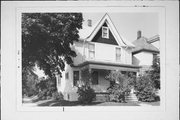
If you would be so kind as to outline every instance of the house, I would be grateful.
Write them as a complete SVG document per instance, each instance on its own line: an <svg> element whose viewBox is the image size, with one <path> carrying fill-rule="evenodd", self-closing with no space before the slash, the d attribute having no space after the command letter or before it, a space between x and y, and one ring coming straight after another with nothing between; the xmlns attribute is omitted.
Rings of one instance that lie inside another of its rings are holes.
<svg viewBox="0 0 180 120"><path fill-rule="evenodd" d="M96 91L94 92L100 93L107 92L107 88L110 86L110 82L105 78L110 71L115 70L128 71L132 72L136 74L139 70L139 65L133 65L132 62L132 50L133 50L135 46L120 35L114 25L113 22L108 14L105 14L96 24L92 25L92 20L88 20L88 25L83 25L83 29L79 30L79 35L80 37L78 42L74 42L74 45L71 46L74 51L76 52L77 56L73 59L74 63L72 67L66 64L65 70L62 74L62 77L58 76L57 77L57 87L58 91L63 93L65 99L68 100L77 100L78 96L77 91L77 87L79 84L83 84L83 81L86 80L91 83L91 87ZM88 73L92 74L91 75L90 79L88 78L89 74Z"/></svg>
<svg viewBox="0 0 180 120"><path fill-rule="evenodd" d="M159 45L160 39L159 40L159 35L156 35L150 38L149 39L143 36L142 37L142 33L143 32L139 31L137 33L137 38L136 40L132 42L135 46L136 47L132 50L132 54L133 56L132 61L133 65L137 65L143 67L140 69L140 73L144 72L145 71L150 69L152 67L150 67L153 63L153 59L157 56L159 55L159 49L160 49Z"/></svg>

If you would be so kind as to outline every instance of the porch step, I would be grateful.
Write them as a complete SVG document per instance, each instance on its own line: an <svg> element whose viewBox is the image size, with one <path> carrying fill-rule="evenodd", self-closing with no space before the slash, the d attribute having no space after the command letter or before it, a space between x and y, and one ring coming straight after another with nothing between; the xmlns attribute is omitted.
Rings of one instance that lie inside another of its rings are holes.
<svg viewBox="0 0 180 120"><path fill-rule="evenodd" d="M138 100L138 99L134 93L130 93L129 95L125 97L126 101L133 102L137 102Z"/></svg>

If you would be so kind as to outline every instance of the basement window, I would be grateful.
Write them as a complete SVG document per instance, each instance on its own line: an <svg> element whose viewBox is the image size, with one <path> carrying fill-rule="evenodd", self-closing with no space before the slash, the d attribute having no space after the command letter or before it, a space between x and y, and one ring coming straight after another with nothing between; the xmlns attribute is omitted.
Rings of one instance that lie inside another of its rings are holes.
<svg viewBox="0 0 180 120"><path fill-rule="evenodd" d="M109 36L109 28L108 27L104 27L103 25L102 30L102 38L107 38L108 40Z"/></svg>

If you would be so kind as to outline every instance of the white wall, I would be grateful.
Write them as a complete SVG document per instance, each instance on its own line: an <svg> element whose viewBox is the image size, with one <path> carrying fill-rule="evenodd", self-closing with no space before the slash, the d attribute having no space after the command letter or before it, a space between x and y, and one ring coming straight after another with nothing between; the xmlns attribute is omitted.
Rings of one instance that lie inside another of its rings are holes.
<svg viewBox="0 0 180 120"><path fill-rule="evenodd" d="M138 53L134 55L133 56L133 64L136 65L152 65L153 58L153 54L149 52L142 52Z"/></svg>
<svg viewBox="0 0 180 120"><path fill-rule="evenodd" d="M76 42L73 46L73 48L76 52L77 56L74 59L74 64L76 65L81 63L85 61L91 60L98 61L109 62L125 64L132 64L132 57L131 50L127 48L121 48L121 62L117 62L116 59L116 47L121 47L119 46L106 44L93 42L89 42L84 44L83 42ZM89 51L88 44L95 44L95 57L94 59L90 59L89 56Z"/></svg>

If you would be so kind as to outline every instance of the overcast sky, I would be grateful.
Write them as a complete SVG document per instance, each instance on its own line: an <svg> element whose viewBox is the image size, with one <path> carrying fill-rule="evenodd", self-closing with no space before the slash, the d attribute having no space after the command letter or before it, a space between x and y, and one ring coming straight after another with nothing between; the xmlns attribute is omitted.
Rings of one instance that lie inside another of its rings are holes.
<svg viewBox="0 0 180 120"><path fill-rule="evenodd" d="M158 34L158 14L156 13L108 13L108 14L113 22L120 35L121 35L125 38L131 42L135 40L137 37L137 31L140 30L142 31L142 36L149 38L157 34ZM92 20L92 24L94 24L100 20L105 14L106 13L83 13L83 19L86 21L82 24L88 24L86 23L87 19L91 19Z"/></svg>

